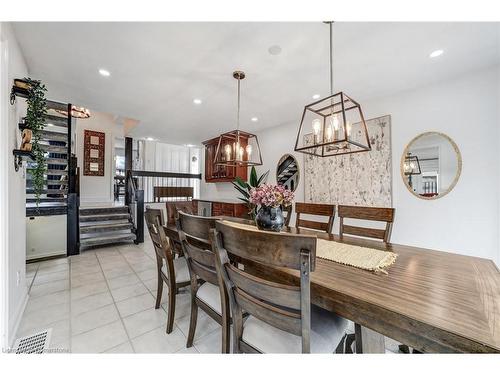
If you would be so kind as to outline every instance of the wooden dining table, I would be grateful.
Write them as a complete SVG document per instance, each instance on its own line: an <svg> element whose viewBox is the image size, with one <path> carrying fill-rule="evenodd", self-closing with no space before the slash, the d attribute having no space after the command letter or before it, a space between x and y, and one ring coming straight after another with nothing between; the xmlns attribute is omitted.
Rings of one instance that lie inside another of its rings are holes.
<svg viewBox="0 0 500 375"><path fill-rule="evenodd" d="M388 268L388 274L371 272L316 257L316 266L311 275L311 302L356 323L356 347L363 352L384 352L384 335L425 353L500 353L500 272L492 260L415 247L344 236L330 235L314 231L287 227L283 231L296 234L313 234L322 239L394 252L398 255L396 262ZM273 280L299 284L299 272L248 262L244 267L252 267L255 272ZM174 239L178 236L176 226L168 225L164 227L167 236Z"/></svg>

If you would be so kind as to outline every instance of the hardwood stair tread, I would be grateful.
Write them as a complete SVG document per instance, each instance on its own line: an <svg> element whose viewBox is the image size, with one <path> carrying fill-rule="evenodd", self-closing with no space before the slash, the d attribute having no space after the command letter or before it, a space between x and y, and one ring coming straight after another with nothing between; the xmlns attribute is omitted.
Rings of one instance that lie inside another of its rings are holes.
<svg viewBox="0 0 500 375"><path fill-rule="evenodd" d="M68 173L69 172L65 169L47 169L45 174L54 176L67 175ZM28 168L27 171L27 175L28 179L31 179L32 175L31 175L33 168Z"/></svg>
<svg viewBox="0 0 500 375"><path fill-rule="evenodd" d="M42 190L41 190L40 194L67 194L67 189L44 189ZM35 189L28 188L27 190L26 188L26 194L35 194Z"/></svg>
<svg viewBox="0 0 500 375"><path fill-rule="evenodd" d="M67 154L67 148L66 146L62 146L50 145L40 143L40 145L41 149L47 152L57 153L62 154Z"/></svg>
<svg viewBox="0 0 500 375"><path fill-rule="evenodd" d="M80 246L95 246L113 243L116 243L136 240L136 235L133 233L124 233L126 234L109 235L80 239Z"/></svg>
<svg viewBox="0 0 500 375"><path fill-rule="evenodd" d="M66 202L66 197L40 197L40 202L44 203L47 202ZM36 198L26 198L26 202L29 203L34 203L37 201Z"/></svg>
<svg viewBox="0 0 500 375"><path fill-rule="evenodd" d="M108 224L100 224L94 225L80 226L80 233L82 234L93 233L99 233L124 230L129 230L133 229L133 225L129 222L125 223L114 223L112 222Z"/></svg>
<svg viewBox="0 0 500 375"><path fill-rule="evenodd" d="M80 220L81 222L100 221L108 221L124 219L129 219L129 214L127 213L122 213L118 214L112 214L90 215L80 215Z"/></svg>
<svg viewBox="0 0 500 375"><path fill-rule="evenodd" d="M128 206L114 206L112 207L80 207L80 215L89 215L110 214L124 213L128 214L129 210Z"/></svg>

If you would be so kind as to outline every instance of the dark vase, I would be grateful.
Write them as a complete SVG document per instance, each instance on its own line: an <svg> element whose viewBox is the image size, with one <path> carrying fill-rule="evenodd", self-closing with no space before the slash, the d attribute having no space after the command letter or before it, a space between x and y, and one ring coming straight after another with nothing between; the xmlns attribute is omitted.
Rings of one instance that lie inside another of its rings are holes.
<svg viewBox="0 0 500 375"><path fill-rule="evenodd" d="M282 212L281 207L273 207L261 206L258 211L255 220L258 228L262 230L279 232L283 228L284 224L284 217Z"/></svg>

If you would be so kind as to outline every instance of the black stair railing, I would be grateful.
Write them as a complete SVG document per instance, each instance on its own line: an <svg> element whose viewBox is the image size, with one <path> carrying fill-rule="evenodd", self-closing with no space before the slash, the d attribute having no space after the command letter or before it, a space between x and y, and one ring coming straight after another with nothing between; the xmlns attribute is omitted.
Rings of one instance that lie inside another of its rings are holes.
<svg viewBox="0 0 500 375"><path fill-rule="evenodd" d="M127 170L126 175L126 183L125 181L126 188L125 199L125 203L131 211L131 216L133 221L135 234L136 234L136 240L134 241L136 244L144 242L144 191L137 189L136 181L133 176L131 170Z"/></svg>

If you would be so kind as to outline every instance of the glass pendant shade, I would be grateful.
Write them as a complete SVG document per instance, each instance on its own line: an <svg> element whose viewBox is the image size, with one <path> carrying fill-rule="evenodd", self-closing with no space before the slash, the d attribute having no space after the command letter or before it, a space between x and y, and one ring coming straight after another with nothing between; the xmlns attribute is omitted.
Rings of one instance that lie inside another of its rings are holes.
<svg viewBox="0 0 500 375"><path fill-rule="evenodd" d="M322 157L355 153L371 150L371 146L364 117L360 105L343 92L339 92L330 96L305 106L295 145L295 151Z"/></svg>
<svg viewBox="0 0 500 375"><path fill-rule="evenodd" d="M224 133L219 136L218 144L214 161L214 164L226 166L242 166L244 167L262 165L262 160L260 148L257 137L256 135L240 130L239 131L240 115L240 81L245 78L245 73L241 71L235 71L233 74L233 78L237 79L238 83L237 95L237 126L236 130Z"/></svg>
<svg viewBox="0 0 500 375"><path fill-rule="evenodd" d="M229 166L253 166L262 165L262 160L257 136L247 132L239 130L235 130L221 134L219 138L214 164Z"/></svg>
<svg viewBox="0 0 500 375"><path fill-rule="evenodd" d="M417 156L415 155L411 155L411 153L409 153L405 156L405 160L403 166L405 175L418 175L422 173L421 170L419 160Z"/></svg>

